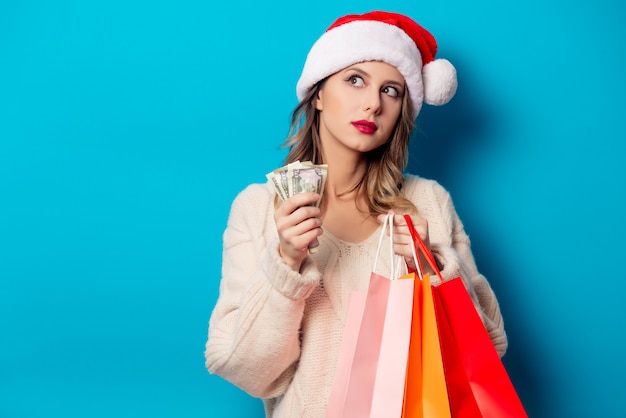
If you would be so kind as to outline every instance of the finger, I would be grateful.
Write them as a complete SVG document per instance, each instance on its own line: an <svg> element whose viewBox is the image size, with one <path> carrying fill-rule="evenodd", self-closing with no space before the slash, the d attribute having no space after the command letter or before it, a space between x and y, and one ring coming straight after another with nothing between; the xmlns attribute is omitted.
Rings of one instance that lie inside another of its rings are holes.
<svg viewBox="0 0 626 418"><path fill-rule="evenodd" d="M407 258L413 258L413 243L411 237L407 236L402 237L397 237L397 239L394 239L394 253L400 256Z"/></svg>
<svg viewBox="0 0 626 418"><path fill-rule="evenodd" d="M297 248L300 250L304 248L322 233L321 226L322 226L321 211L318 207L312 206L299 207L291 213L287 214L275 213L275 221L278 233L281 240L285 245L289 245Z"/></svg>
<svg viewBox="0 0 626 418"><path fill-rule="evenodd" d="M321 228L315 228L305 232L301 234L284 236L282 242L284 242L287 247L292 248L297 252L301 252L318 245L317 239L323 232ZM317 245L314 244L317 242Z"/></svg>
<svg viewBox="0 0 626 418"><path fill-rule="evenodd" d="M284 213L288 214L293 212L300 207L314 205L320 198L320 194L315 193L306 192L308 193L300 193L292 196L286 200L282 202L276 212Z"/></svg>
<svg viewBox="0 0 626 418"><path fill-rule="evenodd" d="M410 231L405 219L402 215L393 215L393 231L394 237L401 237L405 237L408 242L411 236ZM394 238L394 242L396 239Z"/></svg>
<svg viewBox="0 0 626 418"><path fill-rule="evenodd" d="M412 215L410 218L413 225L416 231L422 240L426 242L428 239L428 223L426 219L418 215ZM406 218L402 217L402 227L400 227L400 231L410 235L410 231L406 222Z"/></svg>
<svg viewBox="0 0 626 418"><path fill-rule="evenodd" d="M277 228L281 230L289 229L306 221L313 220L320 226L321 224L321 210L314 206L304 206L296 208L293 212L285 214L278 212L275 213L275 220ZM313 226L308 226L308 230Z"/></svg>
<svg viewBox="0 0 626 418"><path fill-rule="evenodd" d="M385 222L385 221L389 215L393 215L396 213L392 210L388 210L387 214L381 214L377 216L377 220L381 223Z"/></svg>
<svg viewBox="0 0 626 418"><path fill-rule="evenodd" d="M382 224L386 221L388 216L390 215L394 215L396 213L392 210L388 210L387 214L381 214L377 216L377 220ZM390 233L390 229L386 229L386 235L388 236ZM395 219L393 222L394 222L395 225Z"/></svg>
<svg viewBox="0 0 626 418"><path fill-rule="evenodd" d="M415 230L421 239L421 240L427 244L429 243L429 239L428 224L426 220L422 219L422 220L418 222L414 225L415 229Z"/></svg>
<svg viewBox="0 0 626 418"><path fill-rule="evenodd" d="M292 222L288 228L285 228L284 232L286 236L294 237L304 235L311 231L321 229L322 223L321 219L318 217L307 217L297 222ZM296 214L292 215L296 217Z"/></svg>

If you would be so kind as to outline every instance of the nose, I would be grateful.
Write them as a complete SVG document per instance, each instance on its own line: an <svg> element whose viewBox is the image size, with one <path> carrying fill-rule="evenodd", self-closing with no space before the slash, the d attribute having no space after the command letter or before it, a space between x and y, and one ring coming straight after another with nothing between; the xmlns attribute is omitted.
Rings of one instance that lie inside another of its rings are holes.
<svg viewBox="0 0 626 418"><path fill-rule="evenodd" d="M380 112L382 103L379 91L373 89L365 94L363 104L363 110L367 112L375 113L376 114Z"/></svg>

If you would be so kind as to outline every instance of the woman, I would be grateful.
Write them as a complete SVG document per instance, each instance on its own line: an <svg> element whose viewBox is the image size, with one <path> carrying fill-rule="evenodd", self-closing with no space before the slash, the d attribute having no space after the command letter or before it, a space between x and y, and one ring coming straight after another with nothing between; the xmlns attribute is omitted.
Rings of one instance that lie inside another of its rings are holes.
<svg viewBox="0 0 626 418"><path fill-rule="evenodd" d="M411 239L402 214L409 212L419 234L430 247L446 280L461 276L478 309L500 356L506 351L507 343L498 303L486 279L477 272L467 236L447 192L434 181L402 173L407 163L408 141L423 102L439 106L449 101L456 91L456 72L448 60L434 59L436 43L431 34L405 15L378 11L338 18L311 48L296 90L300 102L293 114L286 162L308 161L329 166L324 194L299 193L279 204L271 184L250 184L233 202L224 239L223 266L220 295L210 321L205 355L207 368L256 397L263 398L267 417L323 417L333 379L350 292L368 288L382 217L394 213L394 251L412 265ZM384 272L392 260L382 255L378 266ZM318 240L318 252L308 251ZM440 284L435 275L433 285Z"/></svg>

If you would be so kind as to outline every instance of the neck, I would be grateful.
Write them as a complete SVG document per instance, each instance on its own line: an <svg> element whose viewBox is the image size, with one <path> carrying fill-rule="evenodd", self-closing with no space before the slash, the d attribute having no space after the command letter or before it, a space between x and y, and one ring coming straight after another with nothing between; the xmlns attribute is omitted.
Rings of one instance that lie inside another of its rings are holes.
<svg viewBox="0 0 626 418"><path fill-rule="evenodd" d="M328 165L328 171L325 188L324 196L321 203L323 227L328 230L335 236L345 241L352 242L361 242L368 237L377 229L379 224L375 217L370 215L365 188L354 189L362 180L366 172L367 162L362 153L358 155L362 158L351 159L345 154L339 158L333 153L334 158L325 161Z"/></svg>
<svg viewBox="0 0 626 418"><path fill-rule="evenodd" d="M328 165L328 169L325 190L328 197L333 198L340 197L355 187L362 179L365 174L367 166L367 163L361 154L358 156L362 158L346 158L346 156L339 156L335 155L332 157L323 159ZM352 192L345 195L354 198L354 193Z"/></svg>

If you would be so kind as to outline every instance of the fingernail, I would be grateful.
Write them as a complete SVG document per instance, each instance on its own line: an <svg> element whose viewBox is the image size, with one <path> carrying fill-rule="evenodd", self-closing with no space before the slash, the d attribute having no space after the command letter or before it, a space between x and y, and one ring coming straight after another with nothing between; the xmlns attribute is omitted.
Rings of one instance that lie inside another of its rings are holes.
<svg viewBox="0 0 626 418"><path fill-rule="evenodd" d="M316 239L308 246L308 250L310 254L314 254L317 253L319 245L319 241Z"/></svg>

